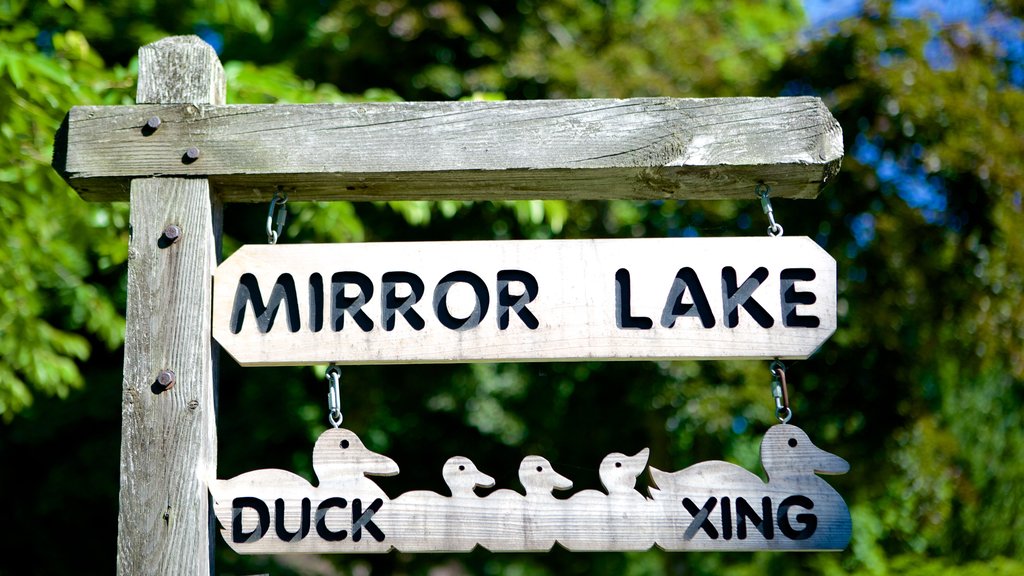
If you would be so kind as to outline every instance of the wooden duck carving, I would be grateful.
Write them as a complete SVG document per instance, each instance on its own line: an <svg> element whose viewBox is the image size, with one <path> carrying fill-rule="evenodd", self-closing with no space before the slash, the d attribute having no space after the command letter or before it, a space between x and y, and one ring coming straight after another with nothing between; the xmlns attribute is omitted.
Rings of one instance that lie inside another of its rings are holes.
<svg viewBox="0 0 1024 576"><path fill-rule="evenodd" d="M598 472L605 491L584 490L565 498L556 498L553 491L570 489L573 482L555 471L548 460L534 454L523 459L518 472L525 494L507 488L483 495L476 490L494 486L494 478L479 471L470 459L459 455L448 459L441 472L451 495L419 490L389 498L371 477L398 474L398 465L388 457L369 451L354 433L342 428L325 431L314 446L313 463L318 485L290 472L275 469L255 470L228 480L212 480L210 488L225 541L239 553L313 552L318 553L385 552L394 549L407 552L467 552L480 545L492 551L547 551L556 543L570 550L644 550L656 545L666 550L841 550L849 544L852 523L844 500L819 474L843 474L850 468L846 461L816 447L802 430L789 424L770 427L761 443L761 459L768 481L735 464L719 461L700 462L672 473L649 467L654 485L646 497L636 485L647 464L647 448L633 455L611 453L602 460Z"/></svg>

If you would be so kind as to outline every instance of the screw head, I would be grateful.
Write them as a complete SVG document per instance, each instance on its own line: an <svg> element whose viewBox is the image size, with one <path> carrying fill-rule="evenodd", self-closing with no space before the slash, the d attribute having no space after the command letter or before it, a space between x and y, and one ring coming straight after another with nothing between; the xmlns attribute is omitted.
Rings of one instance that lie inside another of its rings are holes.
<svg viewBox="0 0 1024 576"><path fill-rule="evenodd" d="M146 124L146 127L152 130L156 130L161 124L161 118L154 116L149 119Z"/></svg>
<svg viewBox="0 0 1024 576"><path fill-rule="evenodd" d="M191 147L187 149L185 154L186 158L190 161L194 161L198 159L200 155L200 150L196 147Z"/></svg>
<svg viewBox="0 0 1024 576"><path fill-rule="evenodd" d="M162 369L157 376L157 383L165 389L163 390L168 390L173 387L176 381L175 373L169 369Z"/></svg>
<svg viewBox="0 0 1024 576"><path fill-rule="evenodd" d="M178 225L172 224L166 227L163 232L164 237L172 243L176 242L182 234L181 228Z"/></svg>

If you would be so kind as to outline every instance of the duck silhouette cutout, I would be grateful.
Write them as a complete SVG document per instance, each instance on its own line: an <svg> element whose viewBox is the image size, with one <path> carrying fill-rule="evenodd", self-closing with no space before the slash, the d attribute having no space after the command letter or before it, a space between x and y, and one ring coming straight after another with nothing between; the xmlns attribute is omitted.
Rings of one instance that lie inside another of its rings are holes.
<svg viewBox="0 0 1024 576"><path fill-rule="evenodd" d="M599 477L608 494L595 490L585 490L571 496L566 502L565 520L557 541L567 549L575 551L606 550L646 550L654 544L653 537L636 528L637 522L645 522L650 513L647 498L636 489L637 478L645 469L650 451L646 447L633 456L616 453L609 454L602 461L599 468Z"/></svg>
<svg viewBox="0 0 1024 576"><path fill-rule="evenodd" d="M650 467L654 486L649 491L663 518L676 518L673 522L662 524L656 536L657 545L667 550L706 549L729 550L754 549L771 540L775 548L792 549L842 549L848 544L851 530L849 512L841 496L817 474L843 474L849 470L849 464L843 459L816 447L802 430L793 425L783 424L770 427L761 443L761 461L769 482L737 465L721 461L700 462L677 472L666 472Z"/></svg>
<svg viewBox="0 0 1024 576"><path fill-rule="evenodd" d="M555 500L552 490L567 490L572 488L573 482L555 471L548 460L540 456L532 455L524 458L519 468L518 477L526 492L526 500L550 501Z"/></svg>
<svg viewBox="0 0 1024 576"><path fill-rule="evenodd" d="M474 491L477 487L489 488L493 487L495 482L494 478L479 471L473 462L468 458L460 456L454 456L447 460L442 470L442 475L450 491L453 498L480 498Z"/></svg>
<svg viewBox="0 0 1024 576"><path fill-rule="evenodd" d="M492 477L480 471L470 459L462 456L454 456L447 460L442 469L442 476L451 494L446 496L430 491L411 491L398 496L392 503L388 520L395 528L392 543L398 550L406 552L429 551L441 549L457 552L470 551L477 545L479 533L485 529L490 515L486 505L474 489L492 487L495 481Z"/></svg>
<svg viewBox="0 0 1024 576"><path fill-rule="evenodd" d="M762 440L760 459L768 481L745 468L723 461L701 462L671 473L650 466L650 499L637 490L637 481L647 468L649 452L646 448L633 455L612 452L601 461L598 471L604 490L584 490L566 498L556 498L554 491L571 489L574 483L554 470L549 460L533 454L522 459L517 473L524 492L504 488L482 496L477 489L494 487L495 479L479 470L470 458L455 456L445 462L440 473L451 495L416 489L391 500L371 477L398 474L396 462L370 450L349 429L329 429L320 436L313 449L313 466L318 485L286 470L267 469L248 472L227 480L210 480L210 489L224 538L234 550L245 553L430 551L467 552L479 545L493 551L547 551L556 543L575 551L639 551L657 545L666 550L841 550L848 545L851 533L850 513L842 497L819 475L847 473L848 462L815 446L803 431L789 424L770 427Z"/></svg>
<svg viewBox="0 0 1024 576"><path fill-rule="evenodd" d="M320 483L315 486L301 476L280 469L265 469L248 472L227 480L214 480L209 483L216 514L224 526L223 537L237 551L241 545L259 543L261 553L289 551L313 551L317 545L317 536L340 539L342 535L355 542L354 549L364 551L385 551L391 547L374 538L372 534L380 534L377 524L373 522L373 507L379 509L389 498L368 475L397 475L399 466L392 460L367 449L355 433L339 428L326 430L315 443L313 454L313 469ZM361 524L370 535L365 538L362 530L354 531L352 515L358 505Z"/></svg>
<svg viewBox="0 0 1024 576"><path fill-rule="evenodd" d="M282 544L293 541L309 523L299 516L303 511L302 498L312 494L315 488L304 478L291 472L279 469L263 469L244 473L231 479L210 481L209 489L213 498L214 510L223 527L221 532L224 540L237 550L239 545L275 539ZM288 510L279 521L276 501L283 494L297 494L298 508L281 505L281 512ZM276 522L281 522L285 529L281 531L286 538L279 538L275 529Z"/></svg>
<svg viewBox="0 0 1024 576"><path fill-rule="evenodd" d="M488 508L494 517L503 519L499 526L493 524L481 533L479 543L491 551L546 551L551 549L564 521L564 501L555 498L552 491L572 489L572 481L555 471L548 460L540 456L531 455L524 458L519 466L518 477L525 490L525 496L515 491L507 489L497 490L485 498Z"/></svg>
<svg viewBox="0 0 1024 576"><path fill-rule="evenodd" d="M355 433L343 428L332 428L322 433L316 442L313 452L313 469L319 481L319 489L371 500L377 498L388 499L387 495L368 476L393 476L399 474L399 466L390 458L368 450Z"/></svg>

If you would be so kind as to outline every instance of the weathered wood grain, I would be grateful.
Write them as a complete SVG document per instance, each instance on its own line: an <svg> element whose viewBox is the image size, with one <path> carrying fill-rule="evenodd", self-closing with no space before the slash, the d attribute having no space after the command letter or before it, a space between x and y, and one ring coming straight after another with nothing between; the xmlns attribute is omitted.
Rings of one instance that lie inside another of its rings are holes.
<svg viewBox="0 0 1024 576"><path fill-rule="evenodd" d="M130 234L125 349L123 384L120 505L118 519L118 573L124 575L210 574L212 565L211 528L207 481L216 477L215 346L210 337L211 275L218 262L221 208L205 179L155 178L133 180L130 185ZM223 75L213 49L192 37L165 39L140 50L139 101L161 100L217 103L223 92ZM161 370L174 371L173 385L167 389L156 381ZM163 235L166 226L177 225L182 233L173 244Z"/></svg>
<svg viewBox="0 0 1024 576"><path fill-rule="evenodd" d="M217 268L214 281L213 335L241 365L393 363L607 359L807 358L825 341L836 329L836 276L834 259L807 237L749 237L463 242L246 245Z"/></svg>
<svg viewBox="0 0 1024 576"><path fill-rule="evenodd" d="M699 199L752 198L757 182L769 184L775 197L814 198L838 171L843 152L842 130L820 99L813 97L690 99L660 98L483 102L428 102L286 105L163 105L72 108L67 121L66 149L55 152L57 170L88 200L126 200L129 179L152 176L204 176L227 201L268 201L277 188L286 189L293 200L497 199ZM142 130L152 116L162 119L158 130ZM199 149L200 158L188 162L183 156L190 147Z"/></svg>
<svg viewBox="0 0 1024 576"><path fill-rule="evenodd" d="M647 448L633 455L611 453L600 462L599 475L605 490L585 490L564 498L555 498L551 491L569 489L573 484L541 456L526 456L518 473L526 494L508 489L479 494L476 489L493 487L494 479L478 470L468 457L452 456L441 470L450 495L418 490L389 498L369 476L397 474L398 467L391 459L367 450L354 433L343 428L324 431L313 450L313 465L319 485L284 470L265 469L210 483L215 507L225 541L237 552L247 554L290 553L382 553L395 549L405 552L467 552L480 545L492 551L548 551L556 543L572 551L636 551L656 546L671 551L840 550L847 546L851 535L850 513L840 494L816 474L842 474L848 470L847 462L814 446L803 431L792 425L776 425L767 432L761 446L761 459L769 482L739 466L721 461L701 462L672 473L650 468L658 487L649 488L650 498L637 489L637 480L647 466Z"/></svg>

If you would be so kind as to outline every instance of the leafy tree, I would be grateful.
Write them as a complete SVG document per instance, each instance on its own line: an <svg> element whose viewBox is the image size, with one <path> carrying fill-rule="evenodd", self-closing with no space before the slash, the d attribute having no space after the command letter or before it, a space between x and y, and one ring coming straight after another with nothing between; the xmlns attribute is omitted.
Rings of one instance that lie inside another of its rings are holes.
<svg viewBox="0 0 1024 576"><path fill-rule="evenodd" d="M123 339L123 320L116 304L127 251L126 212L123 206L80 204L73 193L47 165L53 149L52 139L61 118L61 110L83 101L111 104L126 103L124 88L132 83L130 72L120 67L108 71L78 30L51 32L22 17L22 7L7 2L0 11L0 151L10 162L0 168L0 217L6 223L2 241L4 257L0 261L0 413L6 421L31 404L34 392L64 396L84 382L78 363L87 359L96 341L109 349L117 347Z"/></svg>

